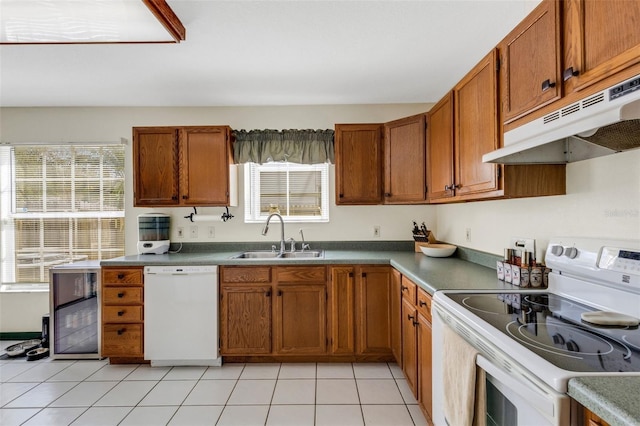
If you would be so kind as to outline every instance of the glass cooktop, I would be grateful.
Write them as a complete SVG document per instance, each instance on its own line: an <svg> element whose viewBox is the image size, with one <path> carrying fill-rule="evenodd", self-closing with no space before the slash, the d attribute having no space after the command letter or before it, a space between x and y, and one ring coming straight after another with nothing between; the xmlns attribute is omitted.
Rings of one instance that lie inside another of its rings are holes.
<svg viewBox="0 0 640 426"><path fill-rule="evenodd" d="M581 313L595 310L591 307L551 293L447 293L447 297L451 299L493 326L498 330L553 364L565 370L584 372L640 372L640 328L625 326L626 327L599 326L581 320Z"/></svg>

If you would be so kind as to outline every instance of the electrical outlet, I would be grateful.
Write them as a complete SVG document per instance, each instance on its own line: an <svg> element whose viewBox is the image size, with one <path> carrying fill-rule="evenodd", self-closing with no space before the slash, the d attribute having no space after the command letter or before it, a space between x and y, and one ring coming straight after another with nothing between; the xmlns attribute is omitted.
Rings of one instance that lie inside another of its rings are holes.
<svg viewBox="0 0 640 426"><path fill-rule="evenodd" d="M380 225L375 225L373 229L373 235L375 238L379 238L380 236Z"/></svg>
<svg viewBox="0 0 640 426"><path fill-rule="evenodd" d="M184 238L184 228L182 227L178 227L177 230L177 237L180 238Z"/></svg>
<svg viewBox="0 0 640 426"><path fill-rule="evenodd" d="M197 238L198 238L198 227L196 226L191 226L190 229L190 238L194 239Z"/></svg>
<svg viewBox="0 0 640 426"><path fill-rule="evenodd" d="M215 227L213 226L209 226L208 229L208 237L211 238L215 238Z"/></svg>
<svg viewBox="0 0 640 426"><path fill-rule="evenodd" d="M471 228L466 228L466 242L471 242Z"/></svg>

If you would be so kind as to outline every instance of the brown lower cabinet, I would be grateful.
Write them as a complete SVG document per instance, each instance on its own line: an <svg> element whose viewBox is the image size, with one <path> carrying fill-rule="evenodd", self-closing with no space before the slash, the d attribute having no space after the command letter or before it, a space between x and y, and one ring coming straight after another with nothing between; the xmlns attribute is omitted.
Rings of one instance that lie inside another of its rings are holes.
<svg viewBox="0 0 640 426"><path fill-rule="evenodd" d="M143 314L144 296L143 271L142 267L102 267L101 272L102 277L101 284L102 345L101 356L110 358L110 363L137 363L142 361L144 356L144 318Z"/></svg>
<svg viewBox="0 0 640 426"><path fill-rule="evenodd" d="M264 266L251 267L235 266L226 266L220 268L220 317L221 354L232 360L234 356L250 357L292 355L326 355L326 274L325 267L289 266L276 267Z"/></svg>
<svg viewBox="0 0 640 426"><path fill-rule="evenodd" d="M221 318L220 322L221 354L227 362L239 361L296 360L305 361L393 361L391 350L390 280L391 268L387 266L349 265L340 266L223 266L220 270Z"/></svg>
<svg viewBox="0 0 640 426"><path fill-rule="evenodd" d="M418 401L429 423L431 423L432 411L432 335L431 312L431 296L406 277L401 276L401 290L402 296L401 307L402 353L402 369L409 387Z"/></svg>

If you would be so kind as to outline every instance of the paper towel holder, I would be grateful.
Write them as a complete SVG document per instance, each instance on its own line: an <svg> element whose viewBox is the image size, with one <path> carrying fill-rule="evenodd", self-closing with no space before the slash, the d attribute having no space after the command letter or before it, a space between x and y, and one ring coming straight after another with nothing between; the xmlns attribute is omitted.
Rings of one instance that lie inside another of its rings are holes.
<svg viewBox="0 0 640 426"><path fill-rule="evenodd" d="M225 222L229 220L235 216L231 214L230 215L228 206L225 207L226 211L227 212L223 212L220 218L223 222ZM195 206L193 208L194 211L188 215L183 217L188 219L192 222L194 222L194 218L197 214L197 210Z"/></svg>

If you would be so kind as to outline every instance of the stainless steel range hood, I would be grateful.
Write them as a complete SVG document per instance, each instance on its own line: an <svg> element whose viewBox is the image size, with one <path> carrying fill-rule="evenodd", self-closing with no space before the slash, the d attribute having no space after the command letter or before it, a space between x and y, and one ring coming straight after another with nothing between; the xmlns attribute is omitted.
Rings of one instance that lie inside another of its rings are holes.
<svg viewBox="0 0 640 426"><path fill-rule="evenodd" d="M483 155L483 162L507 164L561 164L583 160L637 148L640 148L640 75L628 80L509 131L504 133L504 147Z"/></svg>

